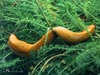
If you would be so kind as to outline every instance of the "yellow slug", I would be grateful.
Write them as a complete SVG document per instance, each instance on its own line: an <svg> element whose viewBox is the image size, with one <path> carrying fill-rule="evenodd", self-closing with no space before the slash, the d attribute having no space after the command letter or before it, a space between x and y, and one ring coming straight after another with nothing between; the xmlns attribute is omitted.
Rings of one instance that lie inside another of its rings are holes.
<svg viewBox="0 0 100 75"><path fill-rule="evenodd" d="M93 34L95 30L95 25L92 25L88 26L88 32L85 30L84 30L81 32L74 32L63 27L58 26L60 27L54 27L53 30L49 30L47 33L42 36L40 40L39 40L35 43L34 44L30 44L20 40L13 34L11 34L8 40L8 45L12 48L13 52L20 56L28 56L29 55L31 50L33 50L37 51L40 47L44 45L44 43L48 44L54 39L55 35L55 33L61 38L67 42L75 43L83 41L89 38L90 37L89 33ZM46 38L47 36L47 40Z"/></svg>

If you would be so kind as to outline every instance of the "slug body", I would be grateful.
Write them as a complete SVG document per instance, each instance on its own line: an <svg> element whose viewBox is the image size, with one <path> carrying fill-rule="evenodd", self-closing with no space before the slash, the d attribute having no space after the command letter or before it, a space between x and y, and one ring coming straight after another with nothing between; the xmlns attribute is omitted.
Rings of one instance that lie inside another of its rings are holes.
<svg viewBox="0 0 100 75"><path fill-rule="evenodd" d="M13 34L11 34L9 38L8 45L12 48L13 52L20 56L25 56L29 55L29 52L32 46L32 44L29 44L25 42L20 40Z"/></svg>
<svg viewBox="0 0 100 75"><path fill-rule="evenodd" d="M54 39L55 35L53 31L51 30L49 30L46 34L42 36L42 38L35 43L33 45L31 49L33 50L37 50L42 46L45 44L47 44L52 43L50 42Z"/></svg>
<svg viewBox="0 0 100 75"><path fill-rule="evenodd" d="M72 43L77 43L85 40L89 38L90 37L89 33L92 34L94 33L95 27L94 25L90 25L88 28L88 32L84 30L81 32L74 32L67 29L63 27L55 27L54 30L59 37L60 37L67 42Z"/></svg>
<svg viewBox="0 0 100 75"><path fill-rule="evenodd" d="M28 56L29 55L31 50L37 50L42 46L45 44L49 44L53 39L55 35L54 35L53 31L49 30L43 37L42 35L42 38L35 43L33 44L29 44L25 42L20 40L13 34L11 34L8 41L8 45L12 48L13 52L20 56ZM47 39L46 40L46 38L47 38Z"/></svg>
<svg viewBox="0 0 100 75"><path fill-rule="evenodd" d="M95 26L94 25L90 25L88 28L88 32L84 30L81 32L74 32L63 27L54 27L53 30L49 30L46 34L42 36L40 40L39 40L35 43L34 44L30 44L20 40L13 34L11 34L8 40L8 45L12 48L13 52L20 56L28 56L29 55L31 50L35 50L36 51L42 46L45 44L49 44L54 38L55 37L55 33L60 37L67 42L75 43L83 41L89 38L90 37L89 33L93 34L95 30Z"/></svg>

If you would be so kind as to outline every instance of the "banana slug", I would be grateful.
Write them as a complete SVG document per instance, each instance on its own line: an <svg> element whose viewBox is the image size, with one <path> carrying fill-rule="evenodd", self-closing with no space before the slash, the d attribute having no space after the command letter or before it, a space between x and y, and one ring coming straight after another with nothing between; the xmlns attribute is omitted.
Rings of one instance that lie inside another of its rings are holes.
<svg viewBox="0 0 100 75"><path fill-rule="evenodd" d="M70 42L70 43L77 43L83 41L89 38L90 36L89 33L91 34L93 34L95 30L95 25L90 25L90 26L88 26L88 32L84 30L82 32L74 32L69 30L63 27L55 27L54 30L59 37L61 37L63 40L65 40L66 42ZM88 32L89 32L89 33Z"/></svg>
<svg viewBox="0 0 100 75"><path fill-rule="evenodd" d="M53 31L51 30L49 30L46 34L42 36L42 38L35 43L34 44L30 44L20 40L15 36L17 35L11 34L8 40L8 44L11 49L12 49L14 53L20 56L29 56L31 50L35 50L35 51L39 49L40 47L44 45L44 43L48 44L52 41L55 36ZM47 40L46 38L47 36Z"/></svg>
<svg viewBox="0 0 100 75"><path fill-rule="evenodd" d="M90 37L89 33L93 34L95 30L95 25L91 25L89 26L88 27L88 32L84 30L81 32L74 32L63 27L54 27L53 30L49 30L47 33L42 36L40 40L39 40L35 43L34 44L30 44L20 40L13 34L11 34L8 40L8 44L10 48L11 47L14 53L20 56L29 56L31 50L33 50L37 51L40 47L44 45L44 43L48 44L54 39L55 35L55 33L61 38L67 42L75 43L83 41L89 38ZM46 43L45 41L46 39Z"/></svg>

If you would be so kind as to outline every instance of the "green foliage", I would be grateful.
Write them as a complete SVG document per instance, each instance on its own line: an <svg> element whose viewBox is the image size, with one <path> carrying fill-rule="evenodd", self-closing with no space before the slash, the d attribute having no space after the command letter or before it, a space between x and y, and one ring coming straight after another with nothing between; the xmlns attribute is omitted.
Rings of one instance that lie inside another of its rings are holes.
<svg viewBox="0 0 100 75"><path fill-rule="evenodd" d="M22 75L99 75L100 73L100 16L100 0L0 0L0 75L8 75L10 74L4 71L9 68L11 73L10 75L15 75L19 74L23 71ZM21 58L12 52L7 43L9 36L8 32L9 33L11 33L15 32L19 39L23 40L29 43L33 43L40 39L42 35L46 33L48 28L56 26L62 26L67 28L73 31L80 31L84 29L86 30L86 27L91 24L96 24L96 30L94 35L86 41L71 45L67 43L60 38L59 37L54 39L50 45L44 46L39 49L38 54L33 51L31 53L30 57ZM38 1L38 6L36 2L36 1Z"/></svg>
<svg viewBox="0 0 100 75"><path fill-rule="evenodd" d="M2 59L1 63L0 64L0 68L11 67L11 66L17 64L15 63L20 61L19 60L18 58L10 61L5 61L5 59Z"/></svg>

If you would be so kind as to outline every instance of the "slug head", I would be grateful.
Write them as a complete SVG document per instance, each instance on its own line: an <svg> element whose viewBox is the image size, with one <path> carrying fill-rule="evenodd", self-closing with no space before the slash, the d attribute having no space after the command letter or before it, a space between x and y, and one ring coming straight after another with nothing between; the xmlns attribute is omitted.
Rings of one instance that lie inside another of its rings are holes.
<svg viewBox="0 0 100 75"><path fill-rule="evenodd" d="M11 48L14 53L20 56L28 56L30 53L32 45L20 40L13 34L11 34L8 40L8 44L10 48Z"/></svg>

